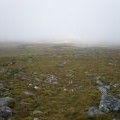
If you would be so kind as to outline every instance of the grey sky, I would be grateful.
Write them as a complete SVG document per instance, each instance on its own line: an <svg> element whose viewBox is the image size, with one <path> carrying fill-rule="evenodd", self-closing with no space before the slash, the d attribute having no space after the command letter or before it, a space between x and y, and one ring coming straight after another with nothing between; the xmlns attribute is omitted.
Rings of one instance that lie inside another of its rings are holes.
<svg viewBox="0 0 120 120"><path fill-rule="evenodd" d="M10 40L33 40L40 41L44 39L49 39L49 41L54 41L59 42L58 39L62 39L61 41L65 42L66 41L70 39L72 42L75 41L82 43L120 43L120 0L0 0L0 38L1 40L5 39Z"/></svg>

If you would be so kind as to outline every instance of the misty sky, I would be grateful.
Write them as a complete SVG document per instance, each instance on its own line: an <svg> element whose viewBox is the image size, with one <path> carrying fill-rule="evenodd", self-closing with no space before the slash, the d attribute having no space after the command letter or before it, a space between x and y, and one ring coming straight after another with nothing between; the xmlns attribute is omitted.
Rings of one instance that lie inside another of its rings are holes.
<svg viewBox="0 0 120 120"><path fill-rule="evenodd" d="M24 40L30 41L34 40L35 41L47 41L49 38L49 43L50 41L61 42L59 41L65 42L69 41L73 42L86 43L120 43L120 0L0 0L0 40L14 40L19 41L17 40L26 41Z"/></svg>

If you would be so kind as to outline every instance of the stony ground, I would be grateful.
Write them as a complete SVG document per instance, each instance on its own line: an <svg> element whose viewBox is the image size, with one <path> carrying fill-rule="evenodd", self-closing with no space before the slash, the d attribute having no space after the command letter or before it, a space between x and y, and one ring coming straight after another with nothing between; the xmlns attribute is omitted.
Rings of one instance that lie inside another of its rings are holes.
<svg viewBox="0 0 120 120"><path fill-rule="evenodd" d="M119 100L120 98L120 48L81 48L70 46L61 46L39 45L27 45L23 46L15 47L5 49L1 48L0 56L0 107L8 107L9 115L7 114L13 120L87 120L91 119L96 120L105 120L120 119L116 117L116 113L118 117L119 111L117 113L110 111L102 111L98 109L100 104L101 98L101 88L97 85L101 82L105 84L110 96L112 96ZM13 100L8 104L2 105L4 97L4 101L5 103L6 97ZM5 108L4 111L6 113Z"/></svg>

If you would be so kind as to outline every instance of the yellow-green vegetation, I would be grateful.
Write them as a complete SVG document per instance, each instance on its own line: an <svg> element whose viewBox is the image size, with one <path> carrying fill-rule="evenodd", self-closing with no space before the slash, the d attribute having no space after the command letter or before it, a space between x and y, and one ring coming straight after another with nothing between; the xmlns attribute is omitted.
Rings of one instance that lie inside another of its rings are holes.
<svg viewBox="0 0 120 120"><path fill-rule="evenodd" d="M9 48L8 51L5 48L1 48L2 52L1 51L0 64L0 81L4 83L7 88L7 90L0 92L0 97L8 96L12 97L15 101L15 105L12 105L13 115L12 120L34 120L34 118L40 118L40 120L89 120L86 114L87 110L92 106L98 106L100 101L100 93L94 80L95 77L101 77L102 81L106 84L112 83L117 85L110 90L110 94L111 94L120 98L120 96L116 96L120 93L119 87L120 79L120 48L81 48L68 45L26 45L22 45L18 47ZM113 114L104 114L106 115L94 118L96 120L110 120L113 118ZM56 77L57 80L55 84L49 81L49 80L52 75Z"/></svg>

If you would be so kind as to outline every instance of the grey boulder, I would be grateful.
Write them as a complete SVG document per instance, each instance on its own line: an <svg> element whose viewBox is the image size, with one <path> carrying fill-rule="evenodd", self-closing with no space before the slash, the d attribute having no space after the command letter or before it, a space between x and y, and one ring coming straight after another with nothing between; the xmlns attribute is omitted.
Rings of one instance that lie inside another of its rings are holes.
<svg viewBox="0 0 120 120"><path fill-rule="evenodd" d="M113 96L108 95L104 95L101 97L100 106L99 104L99 109L104 112L120 112L120 100L116 98Z"/></svg>

